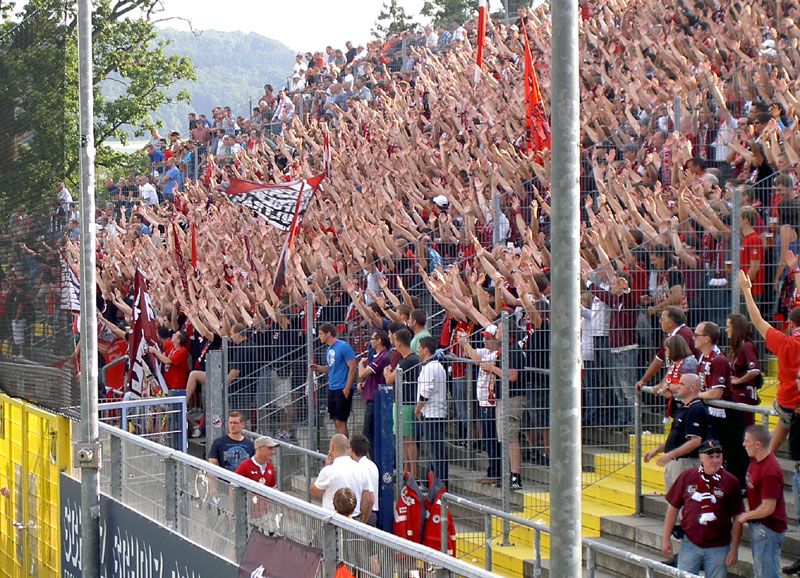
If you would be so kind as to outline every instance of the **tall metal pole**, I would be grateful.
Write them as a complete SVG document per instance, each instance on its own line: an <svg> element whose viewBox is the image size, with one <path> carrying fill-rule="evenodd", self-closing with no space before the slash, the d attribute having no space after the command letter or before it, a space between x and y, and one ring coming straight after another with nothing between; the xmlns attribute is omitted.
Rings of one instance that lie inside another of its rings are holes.
<svg viewBox="0 0 800 578"><path fill-rule="evenodd" d="M731 227L730 240L728 244L730 247L730 263L731 265L729 274L731 297L731 313L740 313L741 303L741 297L739 293L739 270L741 265L740 260L741 236L741 227L740 216L742 204L742 191L740 185L733 188L732 194L731 217Z"/></svg>
<svg viewBox="0 0 800 578"><path fill-rule="evenodd" d="M81 386L81 439L84 449L75 453L81 469L81 543L82 577L87 578L96 578L100 575L99 529L100 507L99 484L99 470L98 381L96 313L95 235L94 162L95 156L93 122L93 99L92 36L92 0L78 0L79 103L80 117L80 205L81 224L80 245L81 320L80 324Z"/></svg>
<svg viewBox="0 0 800 578"><path fill-rule="evenodd" d="M579 95L578 0L553 0L552 5L552 71L551 90L552 140L551 190L552 198L552 262L557 265L552 268L551 341L550 379L551 405L551 550L560 554L551 558L551 575L566 578L579 578L581 574L581 463L580 381L579 248Z"/></svg>

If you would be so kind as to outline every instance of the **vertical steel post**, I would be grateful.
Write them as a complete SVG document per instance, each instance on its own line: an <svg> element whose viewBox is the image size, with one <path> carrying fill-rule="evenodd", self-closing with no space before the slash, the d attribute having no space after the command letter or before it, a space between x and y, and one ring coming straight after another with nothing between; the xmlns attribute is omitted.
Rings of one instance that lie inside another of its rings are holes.
<svg viewBox="0 0 800 578"><path fill-rule="evenodd" d="M207 378L204 390L204 402L206 437L206 458L215 439L226 435L227 416L224 410L224 386L223 359L228 349L224 347L221 351L208 351L206 361ZM228 341L225 337L223 344Z"/></svg>
<svg viewBox="0 0 800 578"><path fill-rule="evenodd" d="M277 455L276 458L276 470L275 474L277 482L277 490L284 491L281 474L283 471L283 460L284 446L279 444L276 450Z"/></svg>
<svg viewBox="0 0 800 578"><path fill-rule="evenodd" d="M448 513L448 503L445 497L443 496L440 501L441 505L440 516L441 521L440 526L440 551L445 554L447 554L447 537L448 539L447 531L448 523L447 525Z"/></svg>
<svg viewBox="0 0 800 578"><path fill-rule="evenodd" d="M579 17L577 0L560 0L552 3L551 86L552 144L551 185L552 205L552 243L553 251L551 323L551 436L551 550L560 554L551 558L551 575L561 578L579 578L581 574L581 384L580 322L579 307L580 288L579 253L580 222L579 187L579 95L578 76L579 66L578 27Z"/></svg>
<svg viewBox="0 0 800 578"><path fill-rule="evenodd" d="M681 101L680 97L675 97L673 100L674 129L674 131L680 132L681 105Z"/></svg>
<svg viewBox="0 0 800 578"><path fill-rule="evenodd" d="M533 545L534 551L534 578L541 578L541 531L537 529L534 529L534 541Z"/></svg>
<svg viewBox="0 0 800 578"><path fill-rule="evenodd" d="M313 315L314 307L314 300L313 293L308 292L306 296L306 353L307 379L306 385L307 413L308 447L317 451L320 450L313 434L315 429L316 413L315 397L316 393L314 386L314 373L310 368L314 361L314 327L315 327Z"/></svg>
<svg viewBox="0 0 800 578"><path fill-rule="evenodd" d="M492 538L493 534L492 523L492 515L489 513L484 513L484 545L485 551L484 555L485 557L484 566L486 570L491 571L493 562L492 561Z"/></svg>
<svg viewBox="0 0 800 578"><path fill-rule="evenodd" d="M510 436L509 373L510 338L508 313L503 310L501 318L501 389L499 399L502 409L502 428L504 441L501 445L502 459L501 473L502 471L502 507L504 512L510 513L511 509L510 498L510 447L511 443ZM508 519L502 518L502 546L509 546L510 525Z"/></svg>
<svg viewBox="0 0 800 578"><path fill-rule="evenodd" d="M402 488L404 479L403 474L404 470L403 455L403 424L402 415L403 393L403 371L401 367L397 367L394 388L395 410L395 501L397 499Z"/></svg>
<svg viewBox="0 0 800 578"><path fill-rule="evenodd" d="M233 494L234 525L235 561L238 564L242 559L249 537L248 512L248 505L249 495L248 491L241 487L233 486L231 490Z"/></svg>
<svg viewBox="0 0 800 578"><path fill-rule="evenodd" d="M117 436L110 436L110 466L111 470L110 474L111 496L118 501L122 501L122 469L124 462L122 439Z"/></svg>
<svg viewBox="0 0 800 578"><path fill-rule="evenodd" d="M508 29L510 25L510 16L509 11L508 0L503 0L504 9L505 17L505 25L506 29Z"/></svg>
<svg viewBox="0 0 800 578"><path fill-rule="evenodd" d="M731 300L731 313L739 313L741 305L741 297L739 293L739 278L738 274L740 267L741 225L739 216L741 211L741 186L736 186L732 191L731 225L730 242L729 240L731 263L730 280Z"/></svg>
<svg viewBox="0 0 800 578"><path fill-rule="evenodd" d="M164 467L165 481L164 485L165 509L165 519L169 528L175 530L177 529L178 515L178 477L177 462L169 457L164 460Z"/></svg>
<svg viewBox="0 0 800 578"><path fill-rule="evenodd" d="M642 443L641 439L642 431L642 413L641 394L637 392L634 399L634 411L635 415L634 430L634 457L635 479L635 513L640 516L643 516L642 501Z"/></svg>
<svg viewBox="0 0 800 578"><path fill-rule="evenodd" d="M80 208L81 225L80 248L81 318L80 322L81 386L81 441L85 444L97 444L99 440L98 409L98 385L96 305L95 200L94 182L95 176L95 157L93 97L92 32L92 4L90 0L78 0L79 103L80 121ZM100 509L99 465L82 460L81 465L81 551L82 575L86 578L97 578L100 572L99 525ZM94 458L99 459L99 445L96 445Z"/></svg>
<svg viewBox="0 0 800 578"><path fill-rule="evenodd" d="M501 210L500 205L500 197L498 191L493 191L492 198L492 208L493 230L493 245L500 243L500 214Z"/></svg>
<svg viewBox="0 0 800 578"><path fill-rule="evenodd" d="M322 533L322 545L323 557L322 562L323 570L322 574L324 578L334 578L338 562L337 549L338 538L337 535L337 527L327 522L323 524Z"/></svg>

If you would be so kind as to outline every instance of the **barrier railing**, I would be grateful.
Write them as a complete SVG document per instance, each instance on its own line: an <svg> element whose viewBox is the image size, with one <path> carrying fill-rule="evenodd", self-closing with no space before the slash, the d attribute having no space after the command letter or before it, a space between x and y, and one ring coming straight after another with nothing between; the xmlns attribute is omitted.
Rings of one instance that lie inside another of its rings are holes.
<svg viewBox="0 0 800 578"><path fill-rule="evenodd" d="M487 569L492 568L492 542L497 537L492 531L494 518L532 530L534 535L532 554L534 569L533 576L539 578L542 574L542 533L549 534L550 530L548 525L523 518L446 492L442 497L442 517L446 518L452 504L474 511L483 518L485 552L484 553L484 564ZM662 575L684 578L698 578L697 575L668 566L660 562L602 543L591 538L582 538L581 542L585 551L584 556L586 572L584 576L594 578L596 570L595 563L595 552L602 552L633 563L641 568L647 578L652 578L657 570ZM447 542L443 534L442 543L446 549Z"/></svg>
<svg viewBox="0 0 800 578"><path fill-rule="evenodd" d="M641 441L643 432L640 396L636 397L636 417L634 429L636 442L634 451L635 457L635 473L636 515L643 515L642 492L642 476L641 467L643 454ZM745 404L722 400L709 400L707 399L703 402L708 406L739 411L761 415L764 425L767 425L767 421L770 416L778 416L777 412L771 408ZM641 390L646 393L653 394L654 388L650 386L642 386Z"/></svg>
<svg viewBox="0 0 800 578"><path fill-rule="evenodd" d="M171 397L147 398L141 399L131 393L126 395L122 401L106 401L98 404L98 413L100 421L109 425L115 426L144 438L152 440L159 444L186 452L187 448L187 401L185 396Z"/></svg>
<svg viewBox="0 0 800 578"><path fill-rule="evenodd" d="M333 578L338 563L344 562L355 572L371 576L403 575L410 570L419 573L429 571L438 576L458 576L466 578L493 578L497 575L465 562L325 510L184 453L169 449L119 429L100 423L100 441L102 446L101 490L150 518L222 557L236 562L240 561L251 530L257 529L322 549L322 577ZM337 549L340 542L354 547Z"/></svg>

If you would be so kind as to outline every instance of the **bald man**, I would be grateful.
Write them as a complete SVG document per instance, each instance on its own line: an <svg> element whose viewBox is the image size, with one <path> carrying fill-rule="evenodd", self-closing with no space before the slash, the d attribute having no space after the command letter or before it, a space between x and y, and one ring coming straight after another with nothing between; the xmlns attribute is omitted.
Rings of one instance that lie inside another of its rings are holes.
<svg viewBox="0 0 800 578"><path fill-rule="evenodd" d="M326 464L315 481L311 484L310 493L315 498L322 497L322 508L335 512L333 500L335 492L341 488L349 488L355 493L357 503L352 517L366 522L372 511L375 493L371 480L364 469L350 455L350 447L348 438L342 434L335 434L331 439Z"/></svg>
<svg viewBox="0 0 800 578"><path fill-rule="evenodd" d="M663 452L662 456L657 459L657 465L664 467L664 477L665 491L669 491L673 483L685 469L699 466L698 448L708 435L709 423L709 413L704 403L698 396L701 385L699 376L695 374L684 374L678 383L671 386L672 395L682 402L682 407L673 409L671 430L665 442L645 453L643 457L646 463L656 455Z"/></svg>

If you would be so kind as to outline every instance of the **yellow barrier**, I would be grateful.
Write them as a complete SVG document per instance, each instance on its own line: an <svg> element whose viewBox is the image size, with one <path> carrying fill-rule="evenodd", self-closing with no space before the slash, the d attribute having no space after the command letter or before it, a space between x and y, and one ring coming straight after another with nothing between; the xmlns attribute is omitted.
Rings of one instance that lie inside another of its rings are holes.
<svg viewBox="0 0 800 578"><path fill-rule="evenodd" d="M69 466L70 452L70 422L66 418L52 414L20 400L0 394L0 485L9 489L9 496L0 496L0 577L19 578L31 576L46 578L60 576L59 472Z"/></svg>

